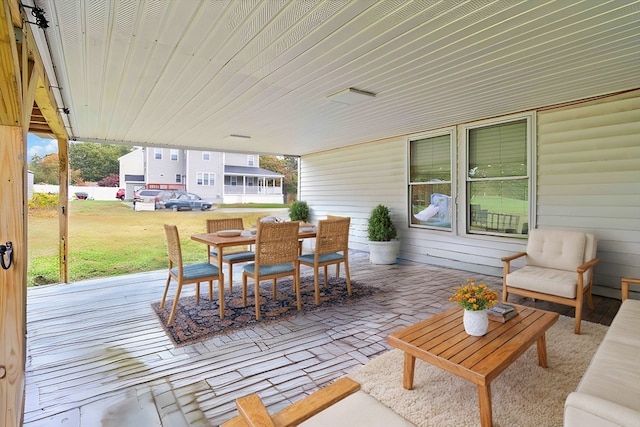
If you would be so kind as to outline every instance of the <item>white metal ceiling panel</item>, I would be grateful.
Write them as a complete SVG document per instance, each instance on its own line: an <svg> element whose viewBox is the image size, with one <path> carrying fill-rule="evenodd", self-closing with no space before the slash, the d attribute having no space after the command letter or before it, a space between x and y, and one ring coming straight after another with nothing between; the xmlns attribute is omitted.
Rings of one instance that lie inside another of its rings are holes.
<svg viewBox="0 0 640 427"><path fill-rule="evenodd" d="M251 0L235 1L187 0L35 0L51 22L46 34L55 68L65 106L70 108L70 134L79 140L270 153L304 154L383 138L419 132L450 125L640 87L640 1L462 0ZM329 102L326 96L351 87L376 93L374 99L353 106ZM250 135L249 141L229 142L223 138L230 134Z"/></svg>

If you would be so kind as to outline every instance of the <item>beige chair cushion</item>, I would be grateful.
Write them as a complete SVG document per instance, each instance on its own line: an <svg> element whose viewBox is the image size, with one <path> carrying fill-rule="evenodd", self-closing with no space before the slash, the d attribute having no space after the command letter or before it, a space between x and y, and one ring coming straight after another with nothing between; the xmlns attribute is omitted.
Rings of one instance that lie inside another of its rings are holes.
<svg viewBox="0 0 640 427"><path fill-rule="evenodd" d="M314 416L299 425L301 427L342 427L410 427L415 426L375 399L368 394L362 391L358 391L341 400Z"/></svg>
<svg viewBox="0 0 640 427"><path fill-rule="evenodd" d="M534 266L575 272L578 266L584 263L585 259L586 238L584 233L576 231L549 230L533 229L529 233L526 262L526 266Z"/></svg>
<svg viewBox="0 0 640 427"><path fill-rule="evenodd" d="M546 268L534 266L527 266L508 274L506 278L507 285L513 287L572 299L576 299L577 277L576 271L569 271ZM583 286L587 286L588 282L585 280Z"/></svg>

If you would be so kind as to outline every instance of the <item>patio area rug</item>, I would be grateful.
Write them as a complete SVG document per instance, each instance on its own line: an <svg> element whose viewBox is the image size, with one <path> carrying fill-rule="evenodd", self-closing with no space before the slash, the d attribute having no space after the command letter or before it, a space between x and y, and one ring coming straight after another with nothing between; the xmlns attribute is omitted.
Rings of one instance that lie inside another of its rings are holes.
<svg viewBox="0 0 640 427"><path fill-rule="evenodd" d="M574 335L574 318L560 316L559 321L546 333L548 365L546 369L538 366L535 344L514 362L491 383L491 396L494 427L534 426L539 427L557 427L563 424L564 403L568 394L574 391L590 362L608 327L582 320L581 335ZM403 351L394 348L347 375L361 384L362 389L419 427L438 427L442 426L473 427L480 426L477 390L474 384L417 359L415 367L414 390L406 390L402 387Z"/></svg>
<svg viewBox="0 0 640 427"><path fill-rule="evenodd" d="M195 301L195 296L181 297L173 324L170 328L166 326L174 298L169 299L175 290L175 283L172 283L164 308L159 308L159 301L152 304L152 308L157 315L163 328L176 346L188 345L208 339L212 337L261 324L266 324L297 315L338 305L356 303L359 299L372 296L377 289L352 280L352 296L347 295L346 279L330 277L328 286L324 288L322 274L320 280L321 304L316 307L313 281L313 277L301 277L302 310L298 312L296 306L296 296L292 289L292 279L279 279L277 287L277 300L273 299L271 281L262 282L260 290L261 321L256 321L255 314L253 281L249 281L247 288L247 308L242 305L242 285L235 282L233 294L225 293L225 319L220 319L217 298L217 286L215 282L213 302L208 300L208 284L201 284L201 295L199 305ZM226 282L224 290L228 290Z"/></svg>

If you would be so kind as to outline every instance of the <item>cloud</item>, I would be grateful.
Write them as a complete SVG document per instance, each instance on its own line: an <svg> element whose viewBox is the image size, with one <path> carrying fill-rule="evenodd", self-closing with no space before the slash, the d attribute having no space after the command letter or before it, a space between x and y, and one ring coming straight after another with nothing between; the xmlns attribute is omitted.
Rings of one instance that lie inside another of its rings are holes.
<svg viewBox="0 0 640 427"><path fill-rule="evenodd" d="M36 155L43 157L49 154L56 153L58 152L58 144L57 140L45 139L29 134L27 140L27 156L29 162Z"/></svg>

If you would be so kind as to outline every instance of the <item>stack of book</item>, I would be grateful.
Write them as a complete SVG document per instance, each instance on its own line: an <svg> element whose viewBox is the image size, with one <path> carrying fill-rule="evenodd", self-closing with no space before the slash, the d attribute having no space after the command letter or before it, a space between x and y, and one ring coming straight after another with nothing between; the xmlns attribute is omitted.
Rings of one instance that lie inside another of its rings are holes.
<svg viewBox="0 0 640 427"><path fill-rule="evenodd" d="M500 303L487 310L488 316L490 320L497 321L503 323L512 318L516 316L518 313L515 306L508 304L504 303Z"/></svg>

